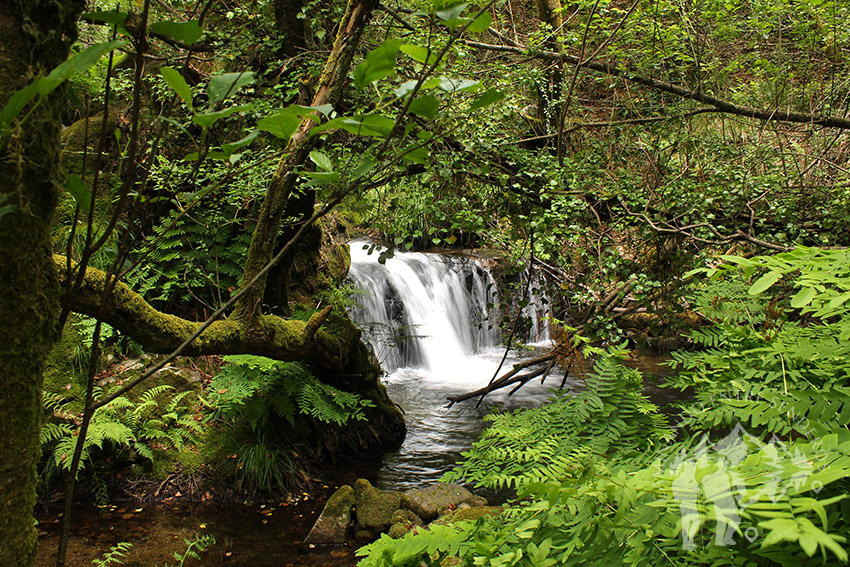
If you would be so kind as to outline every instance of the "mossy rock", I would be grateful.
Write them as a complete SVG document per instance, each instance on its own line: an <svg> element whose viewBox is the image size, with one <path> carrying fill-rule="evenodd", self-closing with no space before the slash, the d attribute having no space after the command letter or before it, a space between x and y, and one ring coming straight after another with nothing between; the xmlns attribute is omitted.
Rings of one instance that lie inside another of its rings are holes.
<svg viewBox="0 0 850 567"><path fill-rule="evenodd" d="M394 539L400 538L416 528L424 527L424 522L413 511L406 509L400 509L395 512L392 517L392 524L388 532L389 536Z"/></svg>
<svg viewBox="0 0 850 567"><path fill-rule="evenodd" d="M404 507L410 509L426 522L433 520L449 511L453 510L459 505L473 498L473 494L460 485L449 483L437 483L420 489L412 489L405 492L403 503Z"/></svg>
<svg viewBox="0 0 850 567"><path fill-rule="evenodd" d="M350 485L343 485L327 501L320 516L303 542L308 545L317 544L344 544L351 521L352 510L355 503L354 490Z"/></svg>
<svg viewBox="0 0 850 567"><path fill-rule="evenodd" d="M359 530L367 530L375 536L388 530L392 524L393 516L396 511L400 509L403 496L401 491L385 491L373 487L369 481L361 478L356 481L354 486L357 524Z"/></svg>

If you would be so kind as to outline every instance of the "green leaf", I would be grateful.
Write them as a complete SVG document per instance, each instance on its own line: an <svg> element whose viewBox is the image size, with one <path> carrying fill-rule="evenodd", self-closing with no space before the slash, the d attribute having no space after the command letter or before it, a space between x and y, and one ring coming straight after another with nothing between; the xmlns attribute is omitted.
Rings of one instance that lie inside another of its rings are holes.
<svg viewBox="0 0 850 567"><path fill-rule="evenodd" d="M411 104L409 108L410 112L419 116L432 120L436 117L439 110L439 103L433 95L428 94L416 98Z"/></svg>
<svg viewBox="0 0 850 567"><path fill-rule="evenodd" d="M182 43L189 45L193 44L199 40L203 33L202 29L198 22L193 20L188 22L166 21L155 22L150 25L150 29L155 33L168 36Z"/></svg>
<svg viewBox="0 0 850 567"><path fill-rule="evenodd" d="M807 287L801 289L798 293L793 296L790 303L793 308L802 308L809 304L816 295L817 291L815 288Z"/></svg>
<svg viewBox="0 0 850 567"><path fill-rule="evenodd" d="M428 48L412 44L405 44L400 46L400 51L401 51L416 61L423 64L433 64L436 60L436 54ZM412 83L416 83L415 79Z"/></svg>
<svg viewBox="0 0 850 567"><path fill-rule="evenodd" d="M124 25L129 13L123 12L97 10L85 13L80 16L80 20L110 24L118 27L120 31L124 31Z"/></svg>
<svg viewBox="0 0 850 567"><path fill-rule="evenodd" d="M301 118L297 114L286 111L279 112L281 113L266 117L258 121L257 125L258 129L268 132L281 139L288 140L295 132L298 128L301 122Z"/></svg>
<svg viewBox="0 0 850 567"><path fill-rule="evenodd" d="M310 159L320 168L326 171L333 171L333 165L330 159L327 155L322 152L318 150L312 150L309 155Z"/></svg>
<svg viewBox="0 0 850 567"><path fill-rule="evenodd" d="M416 145L411 145L403 151L402 156L403 159L419 164L424 164L428 162L429 156L427 149L423 146L416 147Z"/></svg>
<svg viewBox="0 0 850 567"><path fill-rule="evenodd" d="M105 43L93 45L57 66L48 75L38 82L39 84L38 90L40 96L46 96L66 80L78 73L86 71L98 61L105 54L126 44L126 42L121 40L115 40Z"/></svg>
<svg viewBox="0 0 850 567"><path fill-rule="evenodd" d="M79 208L84 211L88 211L91 205L91 191L88 186L78 174L71 174L66 177L64 184L65 190L74 198Z"/></svg>
<svg viewBox="0 0 850 567"><path fill-rule="evenodd" d="M479 33L487 30L491 25L493 21L491 13L489 11L485 11L474 20L465 30L472 33Z"/></svg>
<svg viewBox="0 0 850 567"><path fill-rule="evenodd" d="M207 91L210 106L215 106L220 102L234 95L244 86L253 82L254 78L253 72L241 72L239 73L230 73L213 76L210 80Z"/></svg>
<svg viewBox="0 0 850 567"><path fill-rule="evenodd" d="M247 111L252 109L253 105L239 105L224 109L219 111L201 114L195 114L192 119L192 122L204 128L209 128L219 120L228 117L237 112Z"/></svg>
<svg viewBox="0 0 850 567"><path fill-rule="evenodd" d="M752 285L748 291L749 295L756 295L765 291L782 278L783 273L776 271L769 271L762 276Z"/></svg>
<svg viewBox="0 0 850 567"><path fill-rule="evenodd" d="M327 131L337 129L342 129L352 134L365 136L382 138L388 136L395 123L393 119L381 115L373 114L348 117L339 117L313 129L311 132L311 136Z"/></svg>
<svg viewBox="0 0 850 567"><path fill-rule="evenodd" d="M235 142L222 144L221 148L223 153L228 156L230 156L238 150L248 145L258 137L260 130L255 130Z"/></svg>
<svg viewBox="0 0 850 567"><path fill-rule="evenodd" d="M363 156L362 160L351 173L351 178L354 180L360 179L369 173L378 163L376 159L370 153Z"/></svg>
<svg viewBox="0 0 850 567"><path fill-rule="evenodd" d="M439 10L436 13L437 17L444 21L448 21L455 20L459 19L461 15L468 5L467 3L459 3L448 6L450 7Z"/></svg>
<svg viewBox="0 0 850 567"><path fill-rule="evenodd" d="M498 102L504 99L506 95L506 93L495 88L490 88L475 99L470 106L469 112L472 112Z"/></svg>
<svg viewBox="0 0 850 567"><path fill-rule="evenodd" d="M187 105L190 111L193 111L193 98L191 89L181 74L171 67L165 66L160 69L160 73L166 82L180 97Z"/></svg>
<svg viewBox="0 0 850 567"><path fill-rule="evenodd" d="M469 90L479 85L480 81L465 79L451 79L447 77L439 77L439 85L441 89L447 92L453 92L463 90Z"/></svg>
<svg viewBox="0 0 850 567"><path fill-rule="evenodd" d="M47 76L38 78L30 85L14 93L0 112L0 135L4 135L13 121L23 109L29 103L37 96L42 98L48 95L66 80L76 74L87 70L93 65L105 54L126 44L122 39L109 42L93 45L62 63L52 70Z"/></svg>
<svg viewBox="0 0 850 567"><path fill-rule="evenodd" d="M305 184L308 186L323 186L335 184L339 181L340 177L339 172L333 171L328 172L302 172L302 174L310 180Z"/></svg>
<svg viewBox="0 0 850 567"><path fill-rule="evenodd" d="M364 61L357 65L354 71L354 82L356 87L361 89L372 83L388 76L395 70L396 55L402 43L401 39L391 39L368 53Z"/></svg>

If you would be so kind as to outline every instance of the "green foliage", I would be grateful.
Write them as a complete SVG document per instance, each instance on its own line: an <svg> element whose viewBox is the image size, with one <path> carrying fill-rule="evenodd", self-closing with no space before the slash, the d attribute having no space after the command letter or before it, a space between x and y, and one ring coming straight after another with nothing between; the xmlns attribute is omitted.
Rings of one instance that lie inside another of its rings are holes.
<svg viewBox="0 0 850 567"><path fill-rule="evenodd" d="M164 567L183 567L186 562L192 559L200 561L201 559L199 554L203 552L209 547L216 543L215 537L211 535L203 535L197 534L191 539L184 539L186 547L185 552L174 552L174 557L177 563L173 564L168 564Z"/></svg>
<svg viewBox="0 0 850 567"><path fill-rule="evenodd" d="M527 484L565 478L581 478L594 468L595 463L615 455L617 460L635 460L656 446L671 439L672 435L663 417L643 393L640 373L621 364L625 351L610 349L601 353L579 392L558 395L541 408L488 416L491 426L484 431L472 450L464 454L464 462L444 478L448 481L470 481L485 487L505 487L518 488Z"/></svg>
<svg viewBox="0 0 850 567"><path fill-rule="evenodd" d="M309 416L321 422L343 425L349 421L366 419L362 409L373 404L355 394L337 389L321 382L300 363L278 362L267 358L247 355L233 355L225 358L229 363L213 379L210 385L209 401L214 409L214 416L233 422L244 420L255 432L261 432L268 426L271 419L278 417L294 427L297 413Z"/></svg>
<svg viewBox="0 0 850 567"><path fill-rule="evenodd" d="M111 547L109 551L103 554L102 558L95 558L92 562L95 567L109 567L112 565L119 565L123 564L123 559L129 549L132 548L133 544L128 542L119 542L119 543Z"/></svg>
<svg viewBox="0 0 850 567"><path fill-rule="evenodd" d="M94 450L153 461L157 450L180 449L195 442L204 431L203 425L196 419L193 406L187 399L195 393L189 391L173 394L168 393L175 388L168 385L160 385L145 390L135 402L123 395L95 411L90 422L83 448L80 469L84 470L94 457ZM48 480L56 471L68 471L79 435L80 415L68 411L70 399L59 394L45 393L43 397L43 409L52 416L42 427L41 440L42 448L48 455L43 474ZM99 387L96 391L96 400L104 393Z"/></svg>
<svg viewBox="0 0 850 567"><path fill-rule="evenodd" d="M850 466L850 439L846 359L850 336L846 331L849 310L840 299L847 268L845 252L801 250L773 257L727 258L728 264L706 270L711 276L732 275L731 280L700 281L693 302L712 317L711 325L693 334L696 349L674 353L673 364L682 370L670 380L672 386L693 388L694 396L679 404L680 413L671 415L680 433L664 428L657 409L638 394L639 380L628 371L601 357L594 374L606 378L597 387L589 377L588 390L554 400L544 408L490 418L495 422L450 477L492 486L517 486L519 498L505 506L501 515L440 528L394 540L386 537L360 550L363 566L437 564L446 557L459 557L461 565L741 565L831 565L848 562ZM765 296L784 274L794 276L791 285L816 292L806 303L794 295ZM634 407L629 416L621 416L619 406Z"/></svg>

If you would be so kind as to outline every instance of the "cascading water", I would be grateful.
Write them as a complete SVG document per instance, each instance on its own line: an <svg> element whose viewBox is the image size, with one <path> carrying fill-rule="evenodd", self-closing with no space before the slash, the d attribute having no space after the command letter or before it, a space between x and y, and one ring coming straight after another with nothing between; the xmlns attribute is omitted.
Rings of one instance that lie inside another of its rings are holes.
<svg viewBox="0 0 850 567"><path fill-rule="evenodd" d="M476 259L441 254L396 252L382 264L378 261L380 249L364 241L353 241L351 245L350 279L363 292L355 294L351 315L373 347L387 373L386 382L390 397L405 410L408 434L401 448L387 456L377 478L382 488L403 489L438 480L471 444L483 427L481 418L496 405L507 408L538 405L548 394L548 386L529 384L509 398L504 391L491 393L478 408L474 400L447 408L447 396L463 393L485 386L497 370L503 351L499 346L500 332L491 308L496 302L496 285L485 263ZM501 372L506 372L517 359L509 356Z"/></svg>

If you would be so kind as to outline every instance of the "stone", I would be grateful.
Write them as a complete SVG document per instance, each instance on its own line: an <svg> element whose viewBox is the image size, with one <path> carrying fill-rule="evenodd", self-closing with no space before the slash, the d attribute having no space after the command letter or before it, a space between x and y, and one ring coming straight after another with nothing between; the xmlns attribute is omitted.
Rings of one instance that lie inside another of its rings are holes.
<svg viewBox="0 0 850 567"><path fill-rule="evenodd" d="M344 544L351 521L352 511L355 501L353 488L347 484L337 490L327 501L321 514L304 540L304 544Z"/></svg>
<svg viewBox="0 0 850 567"><path fill-rule="evenodd" d="M424 526L424 522L413 511L406 509L400 509L395 512L392 517L392 524L389 529L388 534L391 538L396 539L400 538L416 528Z"/></svg>
<svg viewBox="0 0 850 567"><path fill-rule="evenodd" d="M473 497L472 493L462 486L451 483L437 483L424 488L407 490L404 494L403 506L413 511L425 522L429 522L454 509L460 504L469 500Z"/></svg>
<svg viewBox="0 0 850 567"><path fill-rule="evenodd" d="M375 536L388 530L392 524L393 514L401 508L403 493L398 491L385 491L373 487L369 481L361 478L355 482L354 491L358 531L369 531Z"/></svg>

